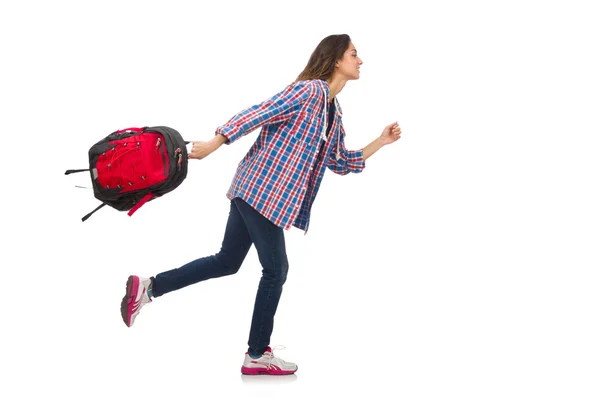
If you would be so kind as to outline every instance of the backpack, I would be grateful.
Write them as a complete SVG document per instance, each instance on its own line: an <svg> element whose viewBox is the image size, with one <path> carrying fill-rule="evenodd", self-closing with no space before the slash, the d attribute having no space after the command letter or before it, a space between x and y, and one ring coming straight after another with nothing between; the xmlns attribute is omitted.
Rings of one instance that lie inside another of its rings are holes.
<svg viewBox="0 0 600 397"><path fill-rule="evenodd" d="M93 186L94 196L103 203L81 219L84 221L103 206L108 205L120 211L128 211L129 217L146 203L177 188L187 176L188 158L186 144L179 132L165 125L156 127L131 128L115 131L89 148L89 169L73 169L65 171L65 175L77 172L89 171Z"/></svg>

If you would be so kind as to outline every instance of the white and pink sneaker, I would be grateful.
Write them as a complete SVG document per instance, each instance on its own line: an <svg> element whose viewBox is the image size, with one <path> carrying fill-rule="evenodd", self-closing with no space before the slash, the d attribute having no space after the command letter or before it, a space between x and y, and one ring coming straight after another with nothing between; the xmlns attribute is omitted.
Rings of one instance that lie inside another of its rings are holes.
<svg viewBox="0 0 600 397"><path fill-rule="evenodd" d="M151 302L152 300L148 294L148 287L150 286L151 280L147 278L141 278L137 276L130 276L127 281L126 288L126 293L122 300L121 307L121 312L123 320L128 327L132 326L135 319L145 304Z"/></svg>
<svg viewBox="0 0 600 397"><path fill-rule="evenodd" d="M296 364L287 362L279 358L274 356L273 351L269 346L260 358L252 358L246 351L244 363L241 369L242 374L249 375L257 375L261 374L272 375L287 375L295 373L298 368ZM282 349L285 347L277 346L273 349Z"/></svg>

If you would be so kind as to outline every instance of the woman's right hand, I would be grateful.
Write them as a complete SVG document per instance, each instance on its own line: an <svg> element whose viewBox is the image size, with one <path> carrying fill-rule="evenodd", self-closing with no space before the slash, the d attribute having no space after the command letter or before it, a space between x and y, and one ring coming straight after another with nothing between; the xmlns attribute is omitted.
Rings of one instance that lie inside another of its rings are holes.
<svg viewBox="0 0 600 397"><path fill-rule="evenodd" d="M203 159L211 153L219 148L223 144L227 142L227 138L221 134L217 134L212 140L208 141L193 141L192 144L191 150L188 150L188 159Z"/></svg>
<svg viewBox="0 0 600 397"><path fill-rule="evenodd" d="M214 144L209 141L208 142L204 141L193 141L191 150L189 150L188 155L188 159L203 159L215 150Z"/></svg>

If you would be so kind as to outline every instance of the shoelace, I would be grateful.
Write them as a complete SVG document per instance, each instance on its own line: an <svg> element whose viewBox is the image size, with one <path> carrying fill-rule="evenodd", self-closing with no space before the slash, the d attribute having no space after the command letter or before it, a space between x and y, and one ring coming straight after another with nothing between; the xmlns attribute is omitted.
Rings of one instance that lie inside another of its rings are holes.
<svg viewBox="0 0 600 397"><path fill-rule="evenodd" d="M271 361L272 363L273 358L275 358L274 353L275 350L284 350L286 347L282 345L276 345L278 346L274 346L271 350L268 364L267 369L269 370L271 366ZM283 359L282 361L284 361Z"/></svg>

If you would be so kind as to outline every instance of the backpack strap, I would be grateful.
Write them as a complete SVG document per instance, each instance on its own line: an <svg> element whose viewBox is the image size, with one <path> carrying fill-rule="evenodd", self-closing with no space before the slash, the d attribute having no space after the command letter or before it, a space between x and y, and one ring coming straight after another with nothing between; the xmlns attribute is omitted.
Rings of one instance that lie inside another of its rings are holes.
<svg viewBox="0 0 600 397"><path fill-rule="evenodd" d="M131 132L142 132L148 127L141 127L143 128L135 127L131 127L133 128L128 128L120 130L117 130L116 133Z"/></svg>
<svg viewBox="0 0 600 397"><path fill-rule="evenodd" d="M151 199L154 198L154 194L152 193L148 193L133 207L132 207L128 213L129 216L131 216L142 206Z"/></svg>
<svg viewBox="0 0 600 397"><path fill-rule="evenodd" d="M90 169L69 169L71 170L66 170L65 175L68 175L72 173L82 172L86 171L90 171Z"/></svg>
<svg viewBox="0 0 600 397"><path fill-rule="evenodd" d="M107 204L103 203L100 205L94 210L82 218L82 222L83 222L88 219L91 215Z"/></svg>

